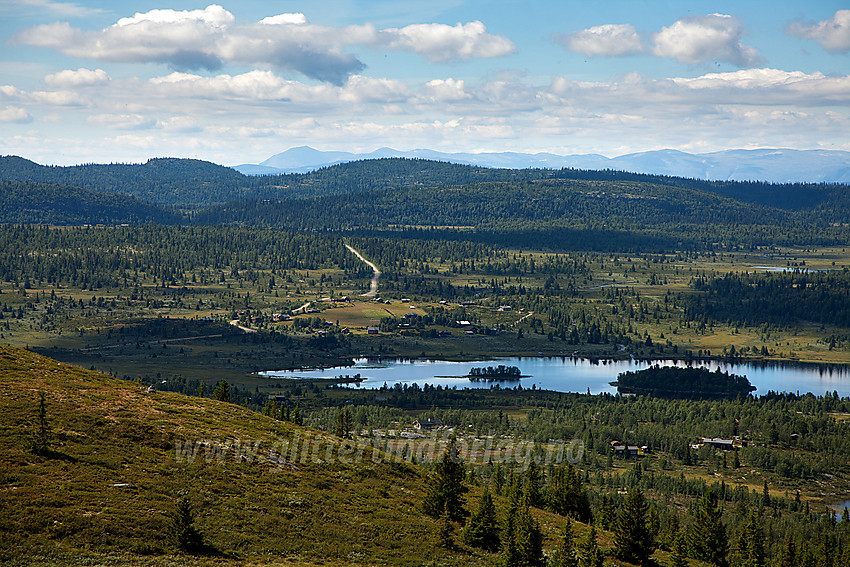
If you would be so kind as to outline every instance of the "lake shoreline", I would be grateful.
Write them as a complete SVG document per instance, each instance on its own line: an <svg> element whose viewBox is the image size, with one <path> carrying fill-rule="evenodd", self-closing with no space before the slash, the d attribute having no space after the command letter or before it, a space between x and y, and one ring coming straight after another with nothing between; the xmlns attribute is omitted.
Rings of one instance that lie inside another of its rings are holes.
<svg viewBox="0 0 850 567"><path fill-rule="evenodd" d="M522 368L525 379L516 386L567 392L617 393L611 384L621 372L643 369L653 365L686 367L694 366L746 375L757 389L752 395L758 397L781 392L822 395L835 392L850 397L850 366L846 365L769 360L747 361L734 359L700 358L702 359L581 357L575 356L542 356L516 357L466 361L455 361L443 359L374 356L348 360L344 364L332 367L290 370L268 370L257 373L258 377L272 379L298 378L303 380L314 379L329 383L326 379L359 373L364 379L353 386L367 389L380 389L383 385L412 384L464 388L498 387L500 382L468 380L471 366L497 362ZM503 387L516 387L510 382Z"/></svg>

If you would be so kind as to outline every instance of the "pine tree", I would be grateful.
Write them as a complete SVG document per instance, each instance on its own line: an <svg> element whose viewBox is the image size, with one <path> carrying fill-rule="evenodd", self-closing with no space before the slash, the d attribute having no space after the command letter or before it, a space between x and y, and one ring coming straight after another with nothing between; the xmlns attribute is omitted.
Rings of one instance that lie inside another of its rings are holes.
<svg viewBox="0 0 850 567"><path fill-rule="evenodd" d="M490 551L494 551L498 550L500 543L499 531L494 504L488 489L485 488L476 511L468 521L461 534L461 538L464 543L471 546L480 548Z"/></svg>
<svg viewBox="0 0 850 567"><path fill-rule="evenodd" d="M291 415L291 422L296 425L303 425L303 419L301 413L300 408L297 403Z"/></svg>
<svg viewBox="0 0 850 567"><path fill-rule="evenodd" d="M687 541L690 556L710 563L718 567L727 567L728 541L724 525L721 520L721 511L718 505L717 497L709 489L704 495L695 513L688 535Z"/></svg>
<svg viewBox="0 0 850 567"><path fill-rule="evenodd" d="M424 512L431 517L437 518L448 508L450 520L461 522L469 514L464 507L464 494L469 490L464 484L465 475L463 463L460 459L455 438L452 438L441 459L435 464L432 472L428 479L423 507Z"/></svg>
<svg viewBox="0 0 850 567"><path fill-rule="evenodd" d="M562 535L557 548L554 553L553 558L551 563L551 567L578 567L579 563L574 542L574 535L572 529L571 520L567 517L563 530Z"/></svg>
<svg viewBox="0 0 850 567"><path fill-rule="evenodd" d="M175 509L172 514L170 527L171 529L170 535L172 542L179 551L192 554L196 554L202 551L205 547L202 534L195 528L193 516L189 500L185 497L180 497L177 501Z"/></svg>
<svg viewBox="0 0 850 567"><path fill-rule="evenodd" d="M218 385L213 394L213 398L219 401L230 402L231 396L230 388L226 380L222 380Z"/></svg>
<svg viewBox="0 0 850 567"><path fill-rule="evenodd" d="M751 511L739 534L737 542L738 553L740 556L740 567L764 567L765 563L764 544L764 538L759 517L754 511Z"/></svg>
<svg viewBox="0 0 850 567"><path fill-rule="evenodd" d="M614 540L617 557L625 561L645 563L655 550L655 535L651 526L650 508L641 490L636 489L630 491L615 524Z"/></svg>
<svg viewBox="0 0 850 567"><path fill-rule="evenodd" d="M595 526L591 526L590 530L586 539L582 546L581 552L581 556L579 560L579 567L602 567L604 559L604 557L598 545L597 540L596 530Z"/></svg>

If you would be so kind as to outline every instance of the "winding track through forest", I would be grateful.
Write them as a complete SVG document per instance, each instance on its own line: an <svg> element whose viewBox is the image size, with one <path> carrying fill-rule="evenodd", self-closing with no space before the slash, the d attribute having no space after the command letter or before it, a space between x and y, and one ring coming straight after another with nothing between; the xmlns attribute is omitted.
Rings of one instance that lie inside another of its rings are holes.
<svg viewBox="0 0 850 567"><path fill-rule="evenodd" d="M378 281L381 275L381 272L375 264L366 259L354 248L348 244L345 244L345 247L362 261L371 267L373 271L373 276L370 282L370 289L371 290L361 295L364 297L373 297L377 295Z"/></svg>

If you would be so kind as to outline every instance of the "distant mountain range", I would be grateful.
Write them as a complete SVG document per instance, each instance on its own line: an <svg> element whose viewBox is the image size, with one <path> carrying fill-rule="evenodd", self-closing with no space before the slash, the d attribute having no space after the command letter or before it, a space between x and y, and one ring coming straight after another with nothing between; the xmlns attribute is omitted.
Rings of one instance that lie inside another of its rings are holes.
<svg viewBox="0 0 850 567"><path fill-rule="evenodd" d="M531 168L602 170L613 170L697 179L731 181L763 181L773 183L850 183L850 152L822 150L763 149L753 150L730 150L701 154L691 154L675 150L660 150L629 154L611 158L596 154L574 155L563 156L549 153L532 154L511 152L493 153L447 153L426 149L400 151L389 148L381 148L368 153L354 153L338 151L321 151L302 145L277 154L258 164L244 164L233 168L246 175L259 175L289 173L302 173L337 164L359 160L398 157L434 160L496 168L526 169Z"/></svg>

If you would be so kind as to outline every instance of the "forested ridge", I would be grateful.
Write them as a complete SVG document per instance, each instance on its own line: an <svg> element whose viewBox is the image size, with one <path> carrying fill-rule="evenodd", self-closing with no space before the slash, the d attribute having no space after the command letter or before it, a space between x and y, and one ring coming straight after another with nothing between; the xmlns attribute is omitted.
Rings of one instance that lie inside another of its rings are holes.
<svg viewBox="0 0 850 567"><path fill-rule="evenodd" d="M322 168L309 173L247 177L230 168L198 160L159 158L140 164L91 164L64 167L43 166L16 156L0 157L0 179L78 186L98 192L128 194L150 203L194 209L229 203L374 193L365 199L372 202L377 198L391 208L413 197L416 205L448 198L454 203L463 202L466 216L481 224L478 210L464 201L482 198L481 194L497 193L523 209L515 213L496 205L485 218L518 218L528 220L546 220L539 206L551 206L550 217L579 204L578 213L599 219L599 210L613 206L615 214L648 214L648 221L657 222L659 214L676 223L695 214L695 209L704 208L709 221L737 222L756 216L772 222L775 210L817 212L827 221L847 222L848 198L846 186L826 184L794 184L778 185L754 182L717 182L610 171L523 169L495 169L415 159L391 158L359 161ZM434 218L398 219L398 223L441 225L470 222ZM472 192L468 195L454 196L461 188ZM340 223L363 222L355 216ZM531 184L542 184L542 189L532 189ZM577 199L579 192L592 199ZM395 192L402 196L393 201Z"/></svg>
<svg viewBox="0 0 850 567"><path fill-rule="evenodd" d="M182 216L167 208L150 204L130 196L112 193L102 193L81 187L41 182L0 181L0 223L39 223L59 225L102 224L133 224L148 223L171 224L182 221Z"/></svg>

